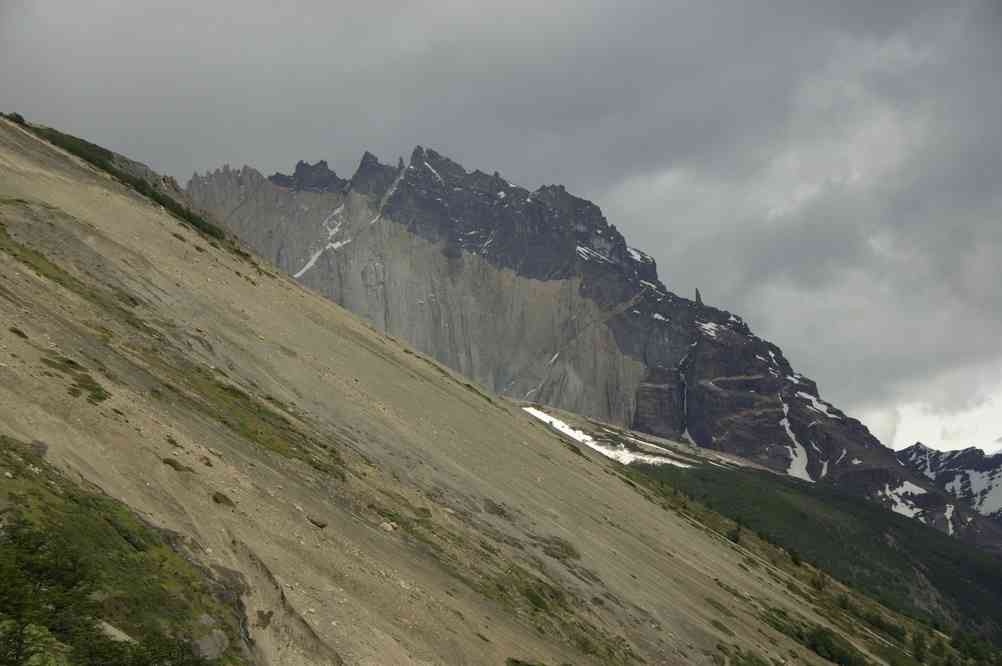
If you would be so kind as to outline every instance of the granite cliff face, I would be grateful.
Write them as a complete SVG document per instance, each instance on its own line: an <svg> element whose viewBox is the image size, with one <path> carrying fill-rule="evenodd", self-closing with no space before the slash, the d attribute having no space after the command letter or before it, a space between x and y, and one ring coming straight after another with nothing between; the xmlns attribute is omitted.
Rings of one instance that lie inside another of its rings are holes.
<svg viewBox="0 0 1002 666"><path fill-rule="evenodd" d="M435 151L416 147L406 164L386 165L367 152L350 181L340 181L322 162L312 167L300 162L293 176L277 174L267 179L251 168L220 170L192 178L186 189L190 197L263 255L304 283L497 393L552 406L668 438L687 438L701 446L735 454L809 482L833 483L947 531L978 531L978 524L959 520L966 511L925 477L904 466L859 422L821 399L815 382L794 371L777 346L754 335L740 316L673 294L659 279L654 258L632 247L594 204L569 193L561 186L545 186L532 191L512 184L497 174L469 171Z"/></svg>

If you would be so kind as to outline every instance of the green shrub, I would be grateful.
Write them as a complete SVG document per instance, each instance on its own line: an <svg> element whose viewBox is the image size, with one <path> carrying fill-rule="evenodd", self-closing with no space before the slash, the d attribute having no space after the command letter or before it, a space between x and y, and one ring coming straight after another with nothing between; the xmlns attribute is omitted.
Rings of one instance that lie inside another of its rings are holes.
<svg viewBox="0 0 1002 666"><path fill-rule="evenodd" d="M48 464L42 456L45 449L0 435L0 464L13 475L0 484L0 646L0 663L4 666L66 666L70 664L121 666L192 666L212 663L193 655L190 641L206 631L199 619L208 614L236 647L243 611L233 600L239 598L239 589L192 564L174 549L172 536L148 526L123 505L99 493L84 491ZM109 637L102 625L105 621L129 635L135 642L119 642ZM225 658L227 666L242 664L231 649Z"/></svg>
<svg viewBox="0 0 1002 666"><path fill-rule="evenodd" d="M840 666L867 666L868 662L864 656L849 643L840 637L835 635L831 630L820 626L816 626L807 633L804 641L804 645L820 656Z"/></svg>
<svg viewBox="0 0 1002 666"><path fill-rule="evenodd" d="M98 623L99 606L93 594L97 589L98 574L76 551L75 545L56 532L42 531L17 518L0 532L0 663L11 666L28 666L38 663L75 663L114 666L138 666L142 664L159 664L163 666L185 666L208 665L207 661L196 656L187 642L152 633L135 643L115 642L104 633Z"/></svg>

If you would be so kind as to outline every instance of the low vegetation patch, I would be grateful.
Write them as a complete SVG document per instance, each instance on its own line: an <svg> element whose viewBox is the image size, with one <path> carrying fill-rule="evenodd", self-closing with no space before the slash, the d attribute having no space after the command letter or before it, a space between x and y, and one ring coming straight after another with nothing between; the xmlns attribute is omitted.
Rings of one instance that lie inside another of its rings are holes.
<svg viewBox="0 0 1002 666"><path fill-rule="evenodd" d="M18 666L77 664L187 666L243 663L235 650L240 634L241 611L222 602L222 586L172 548L170 536L145 525L123 505L99 494L81 489L49 466L30 446L0 435L0 465L12 476L0 482L0 663ZM207 615L227 634L231 647L221 661L209 661L196 656L190 644L207 630L199 620ZM106 622L127 635L132 641L113 640L101 623Z"/></svg>
<svg viewBox="0 0 1002 666"><path fill-rule="evenodd" d="M86 393L88 402L94 405L98 405L111 397L110 393L90 375L89 371L85 367L73 360L65 357L56 357L50 356L42 359L42 363L74 381L68 390L69 396L78 397Z"/></svg>
<svg viewBox="0 0 1002 666"><path fill-rule="evenodd" d="M812 625L793 619L783 609L771 608L764 615L765 621L778 631L784 634L820 656L840 666L869 666L870 661L850 643L827 628L819 625Z"/></svg>
<svg viewBox="0 0 1002 666"><path fill-rule="evenodd" d="M836 604L836 594L827 590L830 585L802 563L810 563L890 609L934 627L953 627L959 645L992 639L1002 646L1002 561L925 526L882 509L865 500L824 487L806 487L769 473L708 467L683 470L665 467L626 470L636 480L657 491L665 505L690 514L722 534L735 533L735 523L742 525L739 541L747 548L753 542L772 544L786 552L785 561L796 566L793 572L814 588L810 596L831 597L826 603ZM907 630L872 607L847 605L842 609L894 641L902 641ZM944 603L941 609L920 603L930 583ZM959 628L954 618L962 618Z"/></svg>
<svg viewBox="0 0 1002 666"><path fill-rule="evenodd" d="M186 401L196 410L223 424L240 437L283 456L301 460L317 470L341 480L345 479L344 462L333 443L321 441L302 432L284 415L268 404L266 400L254 398L237 386L223 381L209 370L189 362L179 360L177 367L168 365L151 353L146 356L159 370L176 378L180 385L168 384L154 392L154 396L167 400L174 399Z"/></svg>
<svg viewBox="0 0 1002 666"><path fill-rule="evenodd" d="M107 315L114 316L138 329L143 328L141 321L126 305L134 305L133 299L123 292L112 289L98 289L87 285L64 269L51 261L42 253L20 242L10 235L6 225L0 220L0 252L7 254L38 275L55 283L85 300L90 302ZM0 204L21 206L31 214L37 205L23 200L0 200Z"/></svg>
<svg viewBox="0 0 1002 666"><path fill-rule="evenodd" d="M181 463L175 458L166 457L162 459L163 464L167 465L176 471L181 472L194 473L194 469L189 466L185 465Z"/></svg>

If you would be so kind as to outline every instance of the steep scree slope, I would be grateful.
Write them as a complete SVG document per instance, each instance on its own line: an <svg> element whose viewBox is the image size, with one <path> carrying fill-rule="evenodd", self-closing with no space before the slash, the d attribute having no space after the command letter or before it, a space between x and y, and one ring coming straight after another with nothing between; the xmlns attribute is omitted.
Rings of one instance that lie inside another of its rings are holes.
<svg viewBox="0 0 1002 666"><path fill-rule="evenodd" d="M6 442L34 443L50 465L128 505L148 525L175 534L194 565L208 571L227 571L241 593L249 664L478 664L529 663L622 664L718 663L724 654L824 663L811 649L831 645L857 660L901 644L879 636L834 604L841 593L900 627L905 637L918 628L751 537L739 543L625 478L616 463L582 452L508 401L493 396L247 255L215 242L123 184L8 122L0 121L0 437ZM18 483L28 464L0 472L0 484ZM367 196L348 194L345 203L379 214ZM807 580L824 580L826 594L810 591Z"/></svg>

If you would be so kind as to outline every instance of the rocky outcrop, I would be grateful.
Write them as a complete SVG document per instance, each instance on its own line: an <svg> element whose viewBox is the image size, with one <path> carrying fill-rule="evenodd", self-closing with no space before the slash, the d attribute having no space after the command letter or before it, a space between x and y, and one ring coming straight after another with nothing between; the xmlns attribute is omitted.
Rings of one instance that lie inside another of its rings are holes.
<svg viewBox="0 0 1002 666"><path fill-rule="evenodd" d="M794 371L777 346L754 335L740 316L671 293L659 279L655 259L632 247L594 204L571 194L562 186L545 186L532 191L509 182L496 173L470 171L432 150L416 147L406 164L386 165L367 152L346 188L320 191L281 185L246 167L239 171L227 168L193 178L186 189L194 202L214 214L250 245L305 284L498 393L553 406L666 437L687 437L701 446L735 454L809 482L835 483L894 507L896 490L910 484L929 490L921 514L932 525L947 511L947 498L906 467L860 423L820 398L816 383Z"/></svg>

